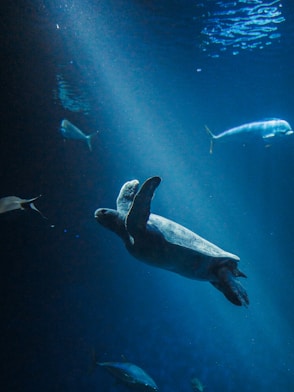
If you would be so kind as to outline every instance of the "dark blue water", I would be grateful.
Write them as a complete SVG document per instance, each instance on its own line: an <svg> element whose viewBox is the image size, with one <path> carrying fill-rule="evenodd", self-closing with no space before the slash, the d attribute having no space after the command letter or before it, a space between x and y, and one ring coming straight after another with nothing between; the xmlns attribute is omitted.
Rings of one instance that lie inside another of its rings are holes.
<svg viewBox="0 0 294 392"><path fill-rule="evenodd" d="M294 135L265 146L264 141L215 143L214 153L209 155L209 139L204 126L217 133L238 125L267 118L283 118L293 125L294 89L293 4L289 1L242 1L237 2L195 1L15 1L3 5L1 32L1 93L2 97L1 196L15 195L26 198L43 194L36 204L49 219L44 220L32 210L1 216L1 391L126 391L102 367L90 372L93 350L99 361L120 361L123 357L145 369L154 379L162 392L191 391L190 379L196 377L204 384L206 391L246 392L253 391L294 391L293 277L294 193ZM97 207L115 208L115 201L123 182L135 178L142 182L154 174L163 177L152 203L152 211L181 223L210 241L240 257L240 268L249 278L241 280L250 298L250 307L236 307L207 282L194 281L140 262L130 256L119 238L96 223L93 214ZM84 142L63 139L58 127L64 117L88 134L100 130L91 153Z"/></svg>

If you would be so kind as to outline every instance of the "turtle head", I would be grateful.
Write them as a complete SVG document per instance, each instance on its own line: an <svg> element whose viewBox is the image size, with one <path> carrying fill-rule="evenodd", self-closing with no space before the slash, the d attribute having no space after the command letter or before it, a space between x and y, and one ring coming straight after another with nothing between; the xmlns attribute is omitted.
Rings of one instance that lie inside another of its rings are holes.
<svg viewBox="0 0 294 392"><path fill-rule="evenodd" d="M128 237L128 235L126 231L124 221L124 217L116 210L105 208L100 208L95 211L94 216L97 222L99 222L101 225L117 234L119 236L125 241Z"/></svg>

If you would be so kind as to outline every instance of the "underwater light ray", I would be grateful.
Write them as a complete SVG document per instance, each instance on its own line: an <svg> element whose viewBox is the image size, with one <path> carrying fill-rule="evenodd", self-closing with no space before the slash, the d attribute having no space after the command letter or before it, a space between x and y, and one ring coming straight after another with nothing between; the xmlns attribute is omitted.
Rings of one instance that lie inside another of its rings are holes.
<svg viewBox="0 0 294 392"><path fill-rule="evenodd" d="M75 50L77 44L80 57L88 62L94 70L94 77L101 81L106 91L111 91L113 104L122 120L123 135L115 129L115 137L119 138L128 147L130 157L136 155L137 172L144 172L148 162L149 174L155 174L150 170L161 170L159 174L164 177L164 173L169 173L172 166L174 178L186 177L182 184L195 184L195 174L191 172L189 163L180 150L176 151L174 147L174 141L170 139L170 133L162 132L170 127L172 130L175 126L169 119L170 115L164 107L164 103L160 102L159 114L154 108L150 109L149 103L154 99L154 87L146 74L142 84L138 84L136 79L138 75L132 74L129 69L135 64L129 64L127 53L122 42L120 48L117 42L113 41L109 32L111 23L106 23L101 15L97 15L94 21L85 11L91 7L84 4L78 8L83 11L79 14L77 4L74 12L67 11L71 20L69 24L78 28L78 40L75 44ZM206 195L201 196L201 189L197 188L197 197L204 200ZM60 32L62 32L62 24L60 24ZM153 154L148 159L149 152Z"/></svg>

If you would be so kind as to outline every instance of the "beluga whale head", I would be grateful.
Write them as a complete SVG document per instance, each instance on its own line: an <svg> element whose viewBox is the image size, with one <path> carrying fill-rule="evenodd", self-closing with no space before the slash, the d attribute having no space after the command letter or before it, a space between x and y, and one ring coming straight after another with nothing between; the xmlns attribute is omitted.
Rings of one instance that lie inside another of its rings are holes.
<svg viewBox="0 0 294 392"><path fill-rule="evenodd" d="M287 136L293 134L294 132L288 122L284 120L276 119L278 120L272 120L276 122L275 133L276 136Z"/></svg>
<svg viewBox="0 0 294 392"><path fill-rule="evenodd" d="M275 137L279 138L280 137L288 136L294 133L290 125L287 121L281 119L275 118L260 122L255 124L260 124L261 134L263 139L265 140L269 140Z"/></svg>

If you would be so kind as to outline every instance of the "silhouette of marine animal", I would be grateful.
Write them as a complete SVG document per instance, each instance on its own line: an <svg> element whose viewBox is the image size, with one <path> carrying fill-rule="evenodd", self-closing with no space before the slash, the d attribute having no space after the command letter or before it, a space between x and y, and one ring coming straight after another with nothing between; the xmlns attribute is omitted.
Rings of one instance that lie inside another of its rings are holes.
<svg viewBox="0 0 294 392"><path fill-rule="evenodd" d="M34 201L41 197L41 195L30 199L22 199L18 197L14 196L10 196L4 197L0 199L0 214L16 210L25 210L29 208L33 210L38 212L43 218L45 218L41 212L34 204Z"/></svg>
<svg viewBox="0 0 294 392"><path fill-rule="evenodd" d="M198 378L195 377L191 379L191 383L192 389L194 392L203 392L204 390L204 386Z"/></svg>
<svg viewBox="0 0 294 392"><path fill-rule="evenodd" d="M152 378L142 369L136 365L129 362L104 362L100 363L96 363L101 366L106 368L116 379L122 381L125 385L130 386L137 390L149 392L153 391L158 391L158 387Z"/></svg>
<svg viewBox="0 0 294 392"><path fill-rule="evenodd" d="M162 180L158 177L152 177L147 179L140 189L138 180L127 181L121 188L117 201L117 209L100 208L95 211L95 218L100 224L112 231L122 238L130 254L136 258L150 265L177 273L188 278L197 280L208 281L225 295L227 299L236 305L248 305L249 301L246 291L236 278L247 276L237 268L239 257L231 253L225 251L186 228L166 218L150 213L151 201L155 191Z"/></svg>

